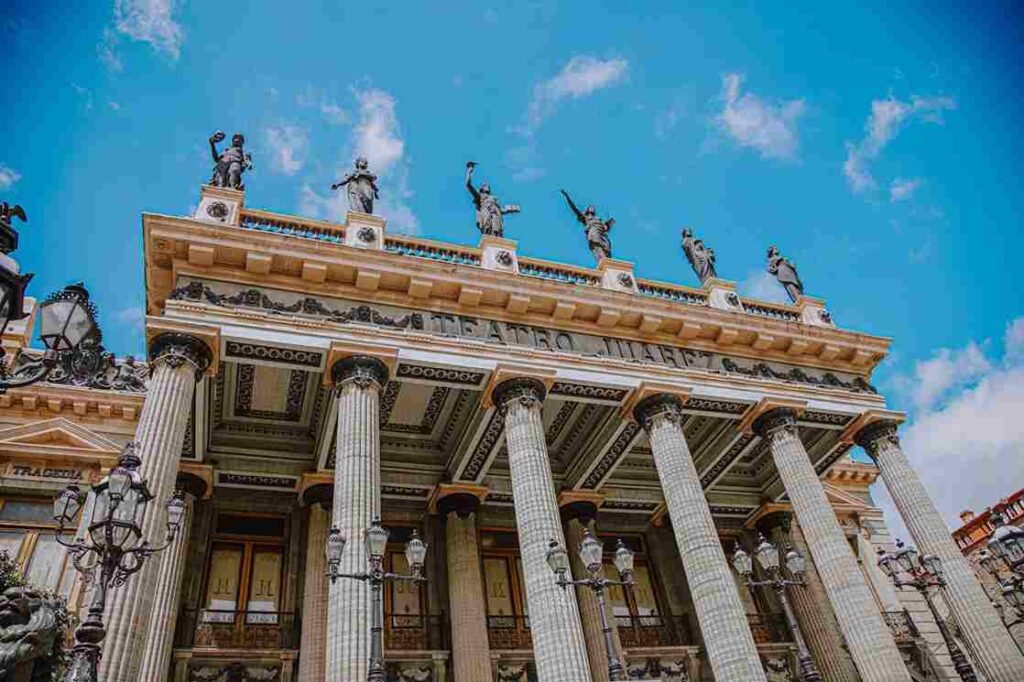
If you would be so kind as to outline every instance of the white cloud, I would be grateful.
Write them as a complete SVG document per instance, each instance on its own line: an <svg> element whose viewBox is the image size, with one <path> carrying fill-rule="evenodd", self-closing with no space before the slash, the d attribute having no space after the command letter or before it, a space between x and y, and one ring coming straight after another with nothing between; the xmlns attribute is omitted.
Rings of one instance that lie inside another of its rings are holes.
<svg viewBox="0 0 1024 682"><path fill-rule="evenodd" d="M101 62L112 71L123 71L123 63L117 51L120 36L126 36L133 40L147 43L159 54L173 62L180 58L182 43L184 39L184 31L174 16L179 4L177 0L114 0L112 25L104 29L102 38L97 47L97 54Z"/></svg>
<svg viewBox="0 0 1024 682"><path fill-rule="evenodd" d="M335 102L325 100L320 103L319 109L321 113L328 122L335 125L344 125L349 123L351 119L349 113Z"/></svg>
<svg viewBox="0 0 1024 682"><path fill-rule="evenodd" d="M656 138L660 140L665 140L683 118L684 110L683 105L679 103L674 103L654 117L653 131Z"/></svg>
<svg viewBox="0 0 1024 682"><path fill-rule="evenodd" d="M4 164L0 164L0 190L5 190L11 187L22 177L20 173Z"/></svg>
<svg viewBox="0 0 1024 682"><path fill-rule="evenodd" d="M1004 338L1005 351L1002 358L978 358L979 349L988 346L984 343L972 342L960 350L941 349L934 358L967 358L976 371L955 370L954 375L970 374L973 378L960 380L960 385L949 393L946 399L914 413L912 421L900 431L903 449L922 479L937 507L948 523L955 527L959 525L957 514L966 507L980 511L1020 487L1020 454L1024 449L1024 385L1024 317L1009 322ZM890 527L903 528L884 486L878 485L874 491L878 502L889 514ZM927 379L928 373L920 374L920 362L914 375Z"/></svg>
<svg viewBox="0 0 1024 682"><path fill-rule="evenodd" d="M724 108L715 120L719 129L732 138L741 146L754 148L759 151L762 157L784 160L794 160L800 148L796 122L805 111L804 99L792 100L774 105L750 93L739 94L743 76L733 73L723 77L723 90Z"/></svg>
<svg viewBox="0 0 1024 682"><path fill-rule="evenodd" d="M574 55L556 76L535 86L533 96L527 110L527 126L529 130L536 130L545 118L551 114L563 99L578 99L620 82L626 75L628 64L625 59L613 59L603 60L591 55Z"/></svg>
<svg viewBox="0 0 1024 682"><path fill-rule="evenodd" d="M992 371L992 365L980 346L973 341L961 349L939 349L928 360L918 361L915 365L913 377L902 377L897 380L897 387L909 397L917 411L927 411L934 407L953 391L960 390Z"/></svg>
<svg viewBox="0 0 1024 682"><path fill-rule="evenodd" d="M268 127L264 131L264 140L271 152L271 165L277 171L287 175L293 175L303 168L309 151L308 131L301 126L286 124Z"/></svg>
<svg viewBox="0 0 1024 682"><path fill-rule="evenodd" d="M752 270L738 286L739 292L743 295L765 301L781 303L786 303L790 302L785 290L771 274L764 270Z"/></svg>
<svg viewBox="0 0 1024 682"><path fill-rule="evenodd" d="M871 112L865 124L865 137L858 143L846 142L847 155L843 167L850 188L856 193L875 188L877 184L869 169L870 163L877 159L886 146L897 136L904 123L910 120L918 119L934 123L941 123L941 112L956 109L956 102L950 97L912 97L910 102L904 102L891 96L883 100L874 100L871 105Z"/></svg>
<svg viewBox="0 0 1024 682"><path fill-rule="evenodd" d="M909 179L897 178L890 183L889 191L890 195L890 201L894 203L910 199L919 187L923 184L923 180L916 178Z"/></svg>
<svg viewBox="0 0 1024 682"><path fill-rule="evenodd" d="M146 314L144 307L139 306L122 308L113 313L112 317L116 322L131 326L132 325L140 325L145 318Z"/></svg>
<svg viewBox="0 0 1024 682"><path fill-rule="evenodd" d="M389 228L401 233L414 234L420 231L419 221L408 202L413 195L408 183L409 163L397 113L397 102L393 96L380 89L353 90L358 106L357 120L352 132L349 150L344 165L335 170L338 178L349 172L353 157L363 156L368 159L372 171L378 174L381 198L375 205L374 212L387 218ZM345 192L340 190L331 194L322 195L308 185L304 185L299 196L300 209L303 213L332 220L342 220L348 208Z"/></svg>

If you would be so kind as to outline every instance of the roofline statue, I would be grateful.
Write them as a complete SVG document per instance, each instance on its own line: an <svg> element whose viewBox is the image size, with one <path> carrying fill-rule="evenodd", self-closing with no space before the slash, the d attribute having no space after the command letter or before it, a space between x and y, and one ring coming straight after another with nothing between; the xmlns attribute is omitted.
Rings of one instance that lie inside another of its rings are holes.
<svg viewBox="0 0 1024 682"><path fill-rule="evenodd" d="M602 220L597 214L595 206L589 205L581 212L565 189L561 191L575 217L584 227L589 247L595 259L599 262L604 258L612 258L612 247L608 235L616 220L612 218Z"/></svg>
<svg viewBox="0 0 1024 682"><path fill-rule="evenodd" d="M367 214L373 214L375 200L379 198L379 189L376 183L378 176L370 171L368 161L365 157L359 156L353 162L354 169L348 173L338 182L331 185L331 190L337 190L342 187L346 187L349 211Z"/></svg>
<svg viewBox="0 0 1024 682"><path fill-rule="evenodd" d="M513 204L502 205L498 199L491 194L489 183L482 183L478 188L474 188L472 178L477 162L469 160L466 164L466 186L473 199L476 210L476 224L481 234L500 237L504 237L504 216L521 212L520 206Z"/></svg>
<svg viewBox="0 0 1024 682"><path fill-rule="evenodd" d="M232 136L231 145L218 152L217 145L226 138L224 131L216 131L209 139L211 154L215 165L213 175L209 183L212 186L243 190L242 175L245 171L253 169L252 156L244 150L245 137L240 133L236 133Z"/></svg>
<svg viewBox="0 0 1024 682"><path fill-rule="evenodd" d="M714 250L705 246L702 239L694 239L692 228L684 228L681 233L682 238L681 245L688 261L703 285L709 279L717 277L715 266L716 258Z"/></svg>
<svg viewBox="0 0 1024 682"><path fill-rule="evenodd" d="M796 302L804 293L804 287L799 277L796 266L793 262L781 255L777 247L772 244L767 251L767 272L775 276L778 281L784 287L792 302Z"/></svg>

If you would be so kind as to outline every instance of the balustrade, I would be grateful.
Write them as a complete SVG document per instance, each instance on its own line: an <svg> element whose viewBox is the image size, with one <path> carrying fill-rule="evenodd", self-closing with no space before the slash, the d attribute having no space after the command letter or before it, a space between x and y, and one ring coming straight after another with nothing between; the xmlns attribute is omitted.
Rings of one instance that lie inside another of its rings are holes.
<svg viewBox="0 0 1024 682"><path fill-rule="evenodd" d="M175 646L185 648L234 649L298 649L301 629L298 618L291 612L209 610L211 609L196 610L186 609L181 612L178 619Z"/></svg>
<svg viewBox="0 0 1024 682"><path fill-rule="evenodd" d="M683 646L695 643L689 628L687 617L640 616L615 616L616 623L623 648L627 649L649 647Z"/></svg>

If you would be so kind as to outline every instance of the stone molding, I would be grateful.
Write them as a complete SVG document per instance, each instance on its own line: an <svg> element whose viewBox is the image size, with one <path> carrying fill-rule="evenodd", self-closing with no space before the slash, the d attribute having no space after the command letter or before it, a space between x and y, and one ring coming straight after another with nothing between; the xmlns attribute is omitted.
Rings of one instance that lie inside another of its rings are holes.
<svg viewBox="0 0 1024 682"><path fill-rule="evenodd" d="M341 359L334 363L330 372L331 380L334 385L340 385L351 382L361 389L366 389L375 384L380 388L387 384L390 372L386 364L376 357L352 355Z"/></svg>
<svg viewBox="0 0 1024 682"><path fill-rule="evenodd" d="M194 369L197 382L213 363L213 354L206 342L199 338L183 332L170 331L161 333L150 340L149 345L149 355L152 363L157 364L162 362L173 368L177 368L185 364L190 364Z"/></svg>

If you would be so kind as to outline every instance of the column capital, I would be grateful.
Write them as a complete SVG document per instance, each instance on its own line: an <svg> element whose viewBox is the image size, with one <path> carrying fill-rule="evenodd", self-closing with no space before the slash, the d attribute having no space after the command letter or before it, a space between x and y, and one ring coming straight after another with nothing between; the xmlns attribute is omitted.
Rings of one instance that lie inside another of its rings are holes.
<svg viewBox="0 0 1024 682"><path fill-rule="evenodd" d="M677 395L669 393L657 393L644 398L633 407L633 417L645 430L649 431L657 419L664 418L680 426L683 415L682 408L683 402Z"/></svg>
<svg viewBox="0 0 1024 682"><path fill-rule="evenodd" d="M577 491L565 490L560 492L557 498L561 519L565 522L576 519L585 525L595 519L599 508L605 500L605 495L594 491L584 490Z"/></svg>
<svg viewBox="0 0 1024 682"><path fill-rule="evenodd" d="M494 386L491 394L491 398L495 406L504 413L510 405L516 402L528 408L539 407L545 399L547 390L544 384L540 380L530 377L516 377L508 379Z"/></svg>
<svg viewBox="0 0 1024 682"><path fill-rule="evenodd" d="M435 487L428 502L428 512L433 513L438 513L444 518L454 511L461 519L478 510L479 506L489 493L489 487L480 485L465 483L442 483Z"/></svg>
<svg viewBox="0 0 1024 682"><path fill-rule="evenodd" d="M197 499L209 499L213 491L213 481L214 475L212 466L184 460L180 462L176 482L176 488L183 490L191 494Z"/></svg>
<svg viewBox="0 0 1024 682"><path fill-rule="evenodd" d="M796 433L798 412L790 407L776 407L765 412L754 420L751 427L756 434L763 438L768 438L781 431Z"/></svg>
<svg viewBox="0 0 1024 682"><path fill-rule="evenodd" d="M899 439L898 432L899 422L895 420L881 419L870 423L860 429L854 436L854 441L860 446L877 462L878 449L882 441L887 441L898 447Z"/></svg>
<svg viewBox="0 0 1024 682"><path fill-rule="evenodd" d="M330 374L332 383L336 385L341 385L350 381L363 390L375 384L380 388L386 384L390 376L390 372L386 364L374 356L350 355L335 362L331 368Z"/></svg>
<svg viewBox="0 0 1024 682"><path fill-rule="evenodd" d="M149 341L149 356L152 363L164 363L173 368L188 364L194 369L197 382L211 366L214 358L212 351L205 341L188 333L173 331L160 333Z"/></svg>

